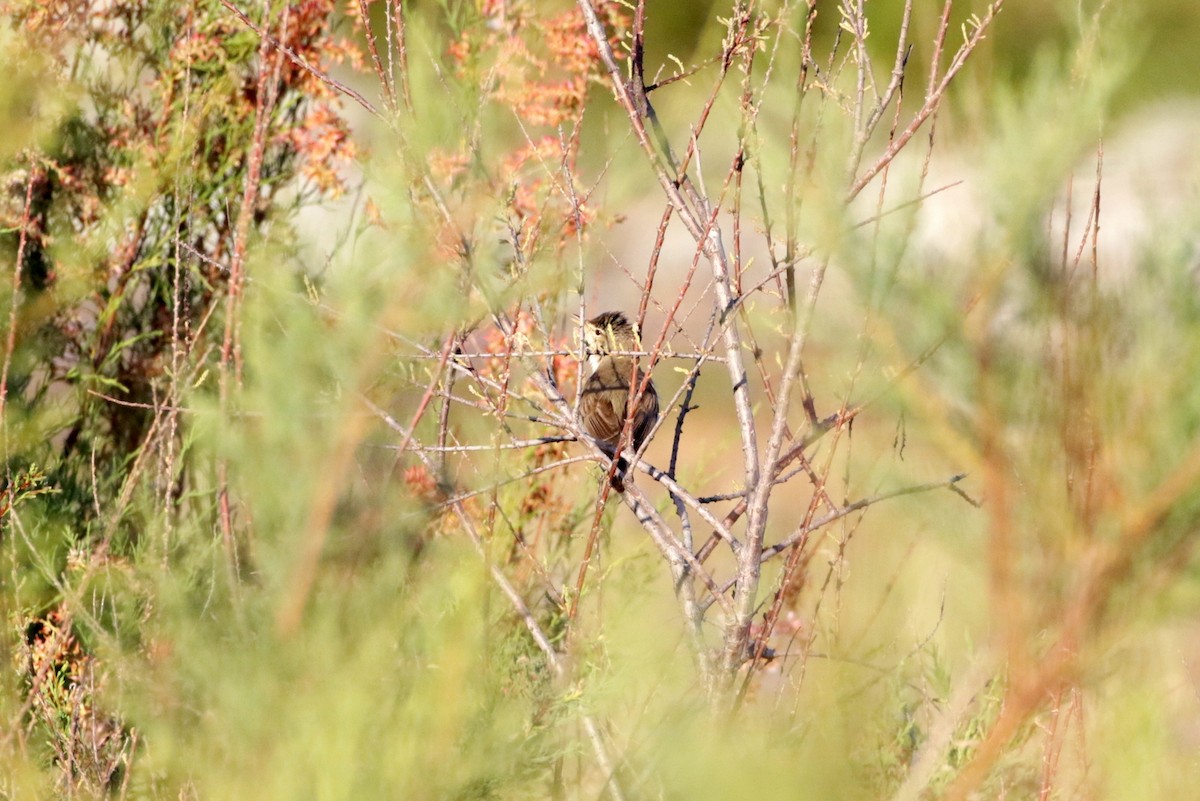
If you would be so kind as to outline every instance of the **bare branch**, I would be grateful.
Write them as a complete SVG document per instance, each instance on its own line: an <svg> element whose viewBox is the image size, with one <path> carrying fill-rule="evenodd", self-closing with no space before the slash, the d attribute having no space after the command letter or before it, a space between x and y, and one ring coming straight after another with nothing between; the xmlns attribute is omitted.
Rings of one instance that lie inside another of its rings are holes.
<svg viewBox="0 0 1200 801"><path fill-rule="evenodd" d="M914 116L910 123L889 145L885 152L852 184L846 199L851 200L902 151L912 137L939 108L946 90L954 78L965 64L968 57L982 41L995 18L1003 6L1004 0L994 0L988 7L987 11L964 44L960 46L938 85L927 97L922 107Z"/></svg>

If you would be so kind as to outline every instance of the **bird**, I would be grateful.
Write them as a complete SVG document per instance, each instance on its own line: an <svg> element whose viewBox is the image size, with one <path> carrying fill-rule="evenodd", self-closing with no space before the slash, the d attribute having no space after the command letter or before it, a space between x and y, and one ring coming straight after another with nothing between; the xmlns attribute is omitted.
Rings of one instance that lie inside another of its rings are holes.
<svg viewBox="0 0 1200 801"><path fill-rule="evenodd" d="M630 353L640 349L639 333L622 312L609 312L601 314L587 321L583 329L584 347L590 369L580 397L578 412L583 429L595 439L610 458L617 457L617 467L609 482L616 492L624 492L624 480L628 465L626 460L618 456L628 411L631 378L636 377L635 391L645 378L639 358ZM642 393L632 414L631 443L633 451L639 450L657 421L659 414L659 398L651 380Z"/></svg>

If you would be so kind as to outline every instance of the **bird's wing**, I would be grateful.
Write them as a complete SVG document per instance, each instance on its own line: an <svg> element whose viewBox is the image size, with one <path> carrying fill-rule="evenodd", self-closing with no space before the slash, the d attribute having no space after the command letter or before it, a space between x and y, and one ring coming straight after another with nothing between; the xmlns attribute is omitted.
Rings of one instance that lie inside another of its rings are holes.
<svg viewBox="0 0 1200 801"><path fill-rule="evenodd" d="M610 362L603 363L589 378L584 386L581 412L585 428L599 441L614 447L624 425L626 410L619 396L624 394L612 390L624 388L627 384L618 377Z"/></svg>
<svg viewBox="0 0 1200 801"><path fill-rule="evenodd" d="M638 412L635 418L635 426L633 432L633 449L640 449L643 442L659 418L659 401L656 389L651 381L639 401Z"/></svg>

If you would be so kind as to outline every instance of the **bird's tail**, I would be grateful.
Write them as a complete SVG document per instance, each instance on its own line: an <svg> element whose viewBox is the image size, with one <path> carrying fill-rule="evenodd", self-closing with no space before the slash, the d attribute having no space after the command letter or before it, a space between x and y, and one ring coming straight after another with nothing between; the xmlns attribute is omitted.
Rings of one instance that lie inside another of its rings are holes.
<svg viewBox="0 0 1200 801"><path fill-rule="evenodd" d="M628 461L622 457L618 457L616 469L613 473L610 480L611 487L618 493L624 493L625 489L624 480L628 467Z"/></svg>

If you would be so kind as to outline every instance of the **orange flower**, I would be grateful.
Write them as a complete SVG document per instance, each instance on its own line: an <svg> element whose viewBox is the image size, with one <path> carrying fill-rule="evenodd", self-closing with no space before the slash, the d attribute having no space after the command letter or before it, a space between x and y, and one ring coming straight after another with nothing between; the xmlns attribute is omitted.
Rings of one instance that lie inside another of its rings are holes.
<svg viewBox="0 0 1200 801"><path fill-rule="evenodd" d="M437 496L437 482L424 465L416 465L405 469L403 476L404 481L414 497L426 501L434 501Z"/></svg>

